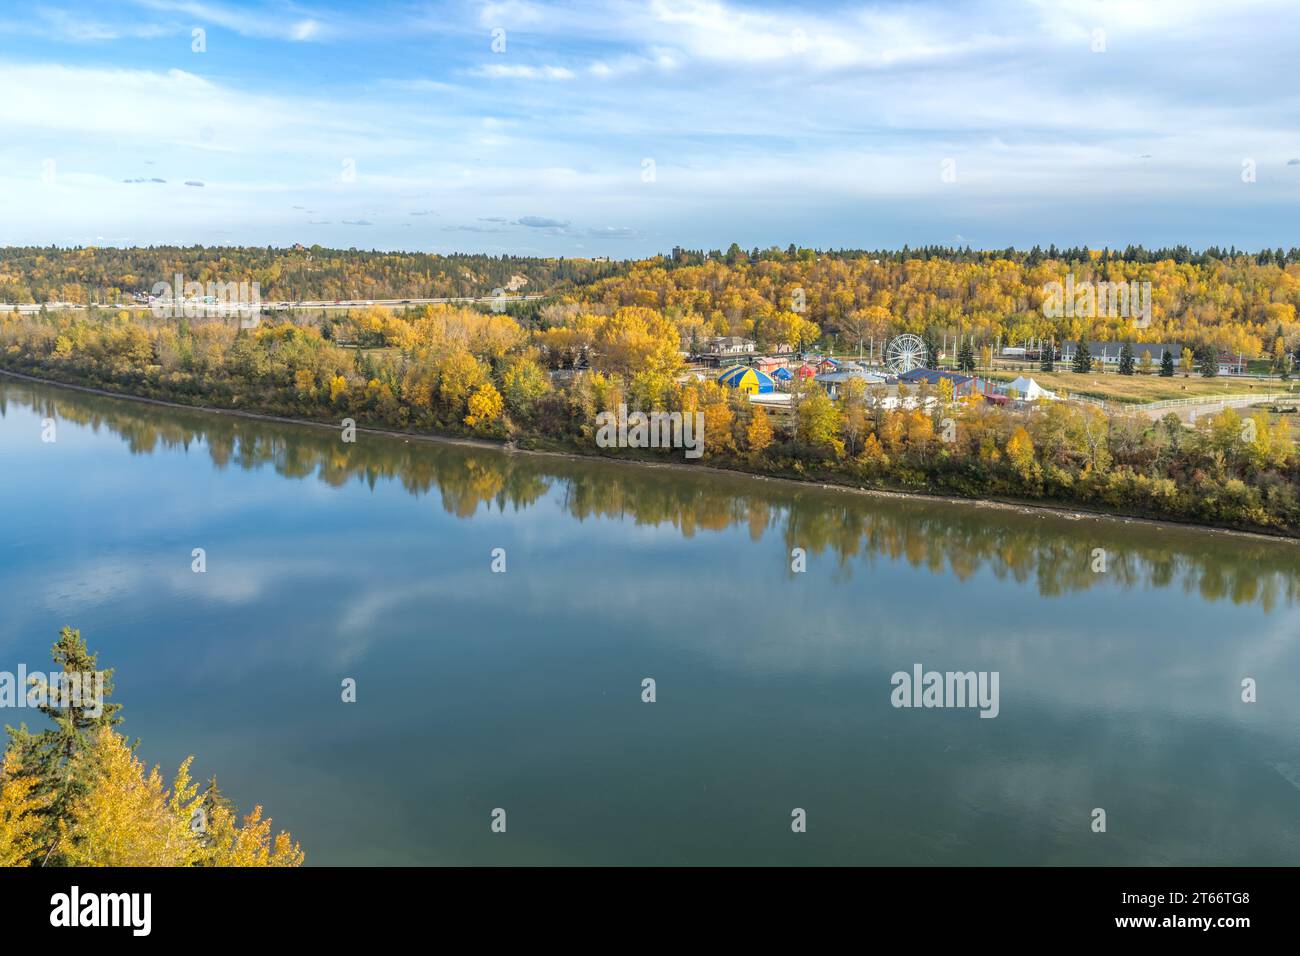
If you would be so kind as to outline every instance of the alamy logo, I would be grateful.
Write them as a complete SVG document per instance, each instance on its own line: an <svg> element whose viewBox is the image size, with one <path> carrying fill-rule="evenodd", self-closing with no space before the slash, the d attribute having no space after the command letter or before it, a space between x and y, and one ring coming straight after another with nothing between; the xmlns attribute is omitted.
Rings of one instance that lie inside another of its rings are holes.
<svg viewBox="0 0 1300 956"><path fill-rule="evenodd" d="M177 273L172 283L164 281L153 284L150 308L155 318L221 318L239 316L243 328L255 327L259 322L262 302L259 282L223 282L208 281L206 285L197 281L185 281L183 274Z"/></svg>
<svg viewBox="0 0 1300 956"><path fill-rule="evenodd" d="M626 404L620 404L617 412L603 411L596 415L597 434L596 439L597 447L662 448L683 448L685 458L700 458L703 452L704 434L704 413L697 411L693 415L680 412L628 412Z"/></svg>
<svg viewBox="0 0 1300 956"><path fill-rule="evenodd" d="M1043 287L1044 294L1043 313L1046 318L1134 318L1136 328L1146 328L1151 322L1151 285L1150 281L1138 282L1085 281L1076 283L1074 273L1068 273L1064 283L1057 281L1048 282Z"/></svg>
<svg viewBox="0 0 1300 956"><path fill-rule="evenodd" d="M0 707L34 708L47 707L63 709L81 709L86 716L98 718L103 712L103 672L75 672L57 671L47 674L39 672L28 673L25 665L20 664L17 673L0 670Z"/></svg>
<svg viewBox="0 0 1300 956"><path fill-rule="evenodd" d="M1000 672L951 672L924 671L921 663L915 663L911 673L900 671L893 674L890 681L894 688L891 694L891 705L896 708L979 708L981 718L996 718L1000 712L999 693Z"/></svg>
<svg viewBox="0 0 1300 956"><path fill-rule="evenodd" d="M56 893L51 898L50 925L56 927L131 927L135 936L149 936L151 929L151 893L80 893L78 886L73 885L68 893Z"/></svg>

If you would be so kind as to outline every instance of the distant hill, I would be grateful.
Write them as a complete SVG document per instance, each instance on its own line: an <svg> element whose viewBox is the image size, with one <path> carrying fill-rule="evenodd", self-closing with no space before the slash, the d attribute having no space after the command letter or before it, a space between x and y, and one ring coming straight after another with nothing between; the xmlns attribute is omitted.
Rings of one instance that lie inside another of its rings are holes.
<svg viewBox="0 0 1300 956"><path fill-rule="evenodd" d="M140 248L0 247L0 301L19 305L52 301L113 304L130 302L133 293L148 292L156 282L171 281L178 272L188 281L258 282L263 300L426 298L487 295L497 288L544 291L565 283L580 284L622 273L624 264L604 260L556 259L466 254L445 255L328 249L320 247L154 247Z"/></svg>

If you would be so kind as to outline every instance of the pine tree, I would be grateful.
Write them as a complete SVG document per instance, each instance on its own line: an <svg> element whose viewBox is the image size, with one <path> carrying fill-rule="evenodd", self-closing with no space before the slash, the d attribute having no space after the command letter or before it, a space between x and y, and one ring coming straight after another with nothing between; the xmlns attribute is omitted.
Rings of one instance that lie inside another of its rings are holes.
<svg viewBox="0 0 1300 956"><path fill-rule="evenodd" d="M75 675L82 689L80 701L54 687L47 688L46 701L37 706L56 726L52 729L33 734L23 724L17 729L9 728L12 752L16 755L21 774L36 779L34 793L44 803L42 812L47 824L40 833L44 848L51 851L56 842L55 821L66 815L73 804L84 797L89 788L88 775L94 774L93 761L80 758L92 749L99 733L121 723L121 705L107 702L113 690L112 669L98 670L97 655L90 653L78 630L64 627L52 649L52 657L63 675ZM89 698L95 691L95 674L101 680L98 701Z"/></svg>
<svg viewBox="0 0 1300 956"><path fill-rule="evenodd" d="M1196 355L1199 366L1198 370L1202 377L1211 378L1216 376L1218 371L1217 356L1213 346L1204 345L1197 348Z"/></svg>
<svg viewBox="0 0 1300 956"><path fill-rule="evenodd" d="M1056 356L1054 343L1049 341L1042 346L1041 353L1041 360L1040 369L1044 372L1054 372Z"/></svg>
<svg viewBox="0 0 1300 956"><path fill-rule="evenodd" d="M939 365L938 349L932 337L927 333L923 338L924 345L926 350L926 368L937 369Z"/></svg>
<svg viewBox="0 0 1300 956"><path fill-rule="evenodd" d="M235 820L238 811L232 801L219 789L216 776L212 775L207 786L194 808L189 821L189 829L204 847L211 848L213 844L213 821L217 819L218 811Z"/></svg>
<svg viewBox="0 0 1300 956"><path fill-rule="evenodd" d="M1167 349L1163 349L1159 373L1161 377L1173 377L1175 373L1175 366L1172 353Z"/></svg>
<svg viewBox="0 0 1300 956"><path fill-rule="evenodd" d="M1122 346L1119 363L1119 374L1132 376L1135 370L1134 355L1130 344L1126 342Z"/></svg>
<svg viewBox="0 0 1300 956"><path fill-rule="evenodd" d="M973 346L969 339L963 339L958 351L958 368L962 371L975 371L975 358Z"/></svg>
<svg viewBox="0 0 1300 956"><path fill-rule="evenodd" d="M1080 339L1077 344L1073 362L1073 371L1077 373L1087 373L1091 371L1092 367L1092 359L1085 340Z"/></svg>
<svg viewBox="0 0 1300 956"><path fill-rule="evenodd" d="M119 705L104 701L113 688L111 670L100 671L77 630L64 628L52 651L65 674L98 674L103 682L93 684L91 702L83 691L64 700L52 685L33 703L57 725L42 734L8 727L11 739L0 770L0 865L75 866L299 866L304 859L301 849L286 832L271 837L270 824L258 806L238 824L234 805L219 789L214 775L201 797L189 774L192 758L184 759L170 788L166 787L157 767L148 770L126 739L112 728L121 721ZM28 698L31 702L39 685L35 678Z"/></svg>

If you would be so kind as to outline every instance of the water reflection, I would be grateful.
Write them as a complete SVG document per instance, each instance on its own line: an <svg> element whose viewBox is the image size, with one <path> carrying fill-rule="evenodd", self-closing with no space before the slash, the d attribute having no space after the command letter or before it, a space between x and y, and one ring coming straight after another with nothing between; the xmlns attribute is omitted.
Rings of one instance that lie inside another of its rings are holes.
<svg viewBox="0 0 1300 956"><path fill-rule="evenodd" d="M1299 576L1293 544L1166 527L1019 513L915 499L883 499L737 476L533 456L364 435L346 445L331 431L152 406L0 380L0 447L11 519L0 525L1 647L12 661L42 661L58 624L79 623L116 668L130 732L167 766L192 753L242 801L264 801L318 863L647 862L680 863L1294 863L1300 859L1300 765L1294 597ZM916 663L1000 672L1003 708L997 720L890 707L890 672ZM487 836L483 807L510 806L521 837L506 843ZM817 824L802 841L789 841L789 807L812 807ZM1095 806L1106 806L1122 839L1099 840L1087 827ZM350 710L336 702L340 675L357 676L366 704ZM510 546L511 574L490 575L486 555L497 544ZM643 675L658 678L662 702L649 708L638 698ZM1243 705L1238 684L1244 675L1260 678L1260 704ZM40 420L61 422L56 453L39 444ZM790 573L789 548L808 549L811 574ZM190 547L210 547L208 573L190 572ZM1091 572L1094 548L1108 551L1107 573Z"/></svg>
<svg viewBox="0 0 1300 956"><path fill-rule="evenodd" d="M743 525L753 541L780 534L788 548L801 547L814 555L833 554L847 574L854 557L877 556L967 580L985 568L1001 579L1035 584L1040 596L1050 597L1097 587L1177 588L1204 599L1271 609L1294 603L1300 588L1300 555L1293 544L1199 530L986 509L937 501L871 498L833 490L676 469L625 466L597 460L574 460L360 434L356 443L345 443L329 430L143 404L80 393L73 398L49 388L0 379L0 416L11 402L36 414L119 435L135 455L146 455L162 449L205 448L215 468L272 469L282 477L341 486L349 482L396 482L416 497L437 494L446 513L468 520L482 509L517 510L532 508L556 485L568 515L579 520L600 517L676 528L684 538ZM1097 548L1107 551L1106 574L1093 572L1093 556Z"/></svg>

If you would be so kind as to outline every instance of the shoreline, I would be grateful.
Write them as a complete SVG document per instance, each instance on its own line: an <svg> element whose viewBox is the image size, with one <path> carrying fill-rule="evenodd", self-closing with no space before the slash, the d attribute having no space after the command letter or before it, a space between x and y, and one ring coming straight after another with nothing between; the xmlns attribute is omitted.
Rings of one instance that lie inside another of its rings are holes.
<svg viewBox="0 0 1300 956"><path fill-rule="evenodd" d="M1300 545L1300 536L1249 530L1073 507L993 498L972 498L919 492L869 488L818 480L805 480L763 474L711 465L698 465L584 454L570 451L519 448L506 441L459 437L420 432L404 432L357 424L356 432L397 439L496 451L507 454L526 455L586 462L600 462L719 475L785 484L794 489L818 489L878 498L937 502L1031 515L1050 516L1073 521L1097 520L1148 526L1155 530L1175 529ZM136 402L180 410L226 415L257 421L312 427L337 431L340 425L304 418L294 418L244 410L183 403L44 378L0 367L0 375L50 387L67 389L97 396Z"/></svg>

